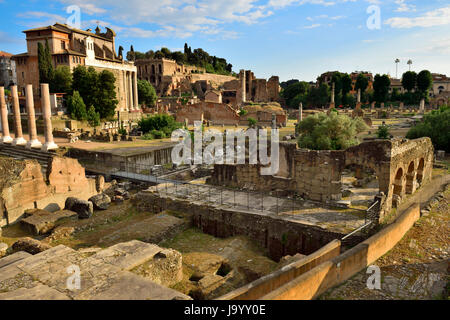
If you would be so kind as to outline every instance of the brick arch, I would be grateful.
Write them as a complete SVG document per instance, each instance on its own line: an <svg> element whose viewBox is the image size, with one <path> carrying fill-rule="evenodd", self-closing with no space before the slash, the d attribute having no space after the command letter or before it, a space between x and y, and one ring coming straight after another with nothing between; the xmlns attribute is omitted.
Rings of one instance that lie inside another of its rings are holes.
<svg viewBox="0 0 450 320"><path fill-rule="evenodd" d="M414 160L409 163L406 175L406 185L405 190L406 194L412 194L415 190L416 185L415 182L416 173L415 169L415 165Z"/></svg>
<svg viewBox="0 0 450 320"><path fill-rule="evenodd" d="M424 171L425 162L424 158L421 158L419 161L417 169L417 174L416 176L417 184L420 185L422 184Z"/></svg>
<svg viewBox="0 0 450 320"><path fill-rule="evenodd" d="M397 207L401 200L402 196L404 192L403 188L404 172L403 168L399 167L396 172L395 177L394 175L393 189L392 207Z"/></svg>

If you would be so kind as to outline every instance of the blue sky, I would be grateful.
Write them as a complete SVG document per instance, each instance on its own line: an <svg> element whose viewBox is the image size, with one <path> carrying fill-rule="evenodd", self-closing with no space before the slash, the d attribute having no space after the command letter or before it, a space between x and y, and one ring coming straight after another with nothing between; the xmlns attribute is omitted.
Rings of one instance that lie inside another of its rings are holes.
<svg viewBox="0 0 450 320"><path fill-rule="evenodd" d="M400 58L399 74L408 70L407 59L413 59L413 70L427 69L433 72L450 74L450 0L241 0L33 0L20 1L0 0L0 50L16 54L26 51L25 35L21 31L30 28L52 24L57 21L65 23L71 14L66 11L68 6L77 5L81 10L81 27L95 29L97 22L102 26L108 26L117 32L117 46L122 45L127 51L132 43L137 51L155 50L163 46L173 50L181 50L186 42L193 48L201 47L211 54L226 58L232 63L234 70L251 69L257 77L269 77L277 74L282 81L294 78L308 81L315 80L321 72L339 70L345 72L360 70L396 75L394 59ZM376 22L377 9L380 13L379 29Z"/></svg>

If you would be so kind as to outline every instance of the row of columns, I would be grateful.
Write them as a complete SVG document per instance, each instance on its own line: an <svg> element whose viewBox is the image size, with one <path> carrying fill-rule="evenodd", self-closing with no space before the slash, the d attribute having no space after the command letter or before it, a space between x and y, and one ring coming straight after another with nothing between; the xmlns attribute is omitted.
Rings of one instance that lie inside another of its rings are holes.
<svg viewBox="0 0 450 320"><path fill-rule="evenodd" d="M2 136L0 139L0 143L7 144L25 146L29 149L40 149L43 151L53 150L58 148L53 139L51 119L51 110L49 86L48 84L41 84L41 104L43 112L45 142L43 146L39 140L38 140L35 115L33 92L33 88L31 84L26 86L26 107L28 118L29 141L28 142L24 139L22 130L20 108L17 86L11 86L11 92L13 104L14 124L15 139L11 138L9 130L8 113L5 98L5 92L4 87L0 87L0 102L1 112L0 112L2 128Z"/></svg>
<svg viewBox="0 0 450 320"><path fill-rule="evenodd" d="M137 75L137 73L135 72L124 71L124 84L126 104L128 108L129 111L135 111L139 110L138 101Z"/></svg>

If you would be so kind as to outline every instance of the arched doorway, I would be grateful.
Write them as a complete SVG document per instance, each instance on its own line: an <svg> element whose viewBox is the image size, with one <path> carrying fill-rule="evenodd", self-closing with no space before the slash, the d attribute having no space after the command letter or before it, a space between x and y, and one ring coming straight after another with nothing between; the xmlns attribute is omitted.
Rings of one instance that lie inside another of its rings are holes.
<svg viewBox="0 0 450 320"><path fill-rule="evenodd" d="M403 188L403 169L399 168L396 173L394 182L393 187L393 192L392 205L395 209L397 207L401 200Z"/></svg>
<svg viewBox="0 0 450 320"><path fill-rule="evenodd" d="M406 177L406 185L405 190L406 194L412 194L415 190L415 178L414 161L413 161L409 164Z"/></svg>
<svg viewBox="0 0 450 320"><path fill-rule="evenodd" d="M417 187L419 187L422 183L423 178L424 162L424 158L421 158L418 165L416 178L417 182Z"/></svg>

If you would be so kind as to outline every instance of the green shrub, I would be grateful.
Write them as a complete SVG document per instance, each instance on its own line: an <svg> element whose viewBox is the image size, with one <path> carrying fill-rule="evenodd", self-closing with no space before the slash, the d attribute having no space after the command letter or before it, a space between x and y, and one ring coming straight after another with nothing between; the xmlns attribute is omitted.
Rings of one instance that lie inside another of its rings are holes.
<svg viewBox="0 0 450 320"><path fill-rule="evenodd" d="M166 134L161 130L153 130L149 133L153 135L155 139L162 139L166 138Z"/></svg>
<svg viewBox="0 0 450 320"><path fill-rule="evenodd" d="M87 112L87 120L90 126L92 127L96 127L100 125L100 115L97 111L96 113L95 107L91 105L89 108L89 110Z"/></svg>
<svg viewBox="0 0 450 320"><path fill-rule="evenodd" d="M74 91L73 95L68 97L67 104L68 113L70 114L71 118L79 121L86 120L87 118L87 113L86 106L83 100L78 91Z"/></svg>
<svg viewBox="0 0 450 320"><path fill-rule="evenodd" d="M243 117L244 116L248 114L248 111L244 109L240 109L239 114L239 116Z"/></svg>
<svg viewBox="0 0 450 320"><path fill-rule="evenodd" d="M142 137L142 139L147 140L153 140L156 138L152 135L154 134L148 133L144 134Z"/></svg>
<svg viewBox="0 0 450 320"><path fill-rule="evenodd" d="M390 136L389 127L386 125L380 125L377 131L377 137L380 139L388 139Z"/></svg>
<svg viewBox="0 0 450 320"><path fill-rule="evenodd" d="M168 115L163 114L161 115L149 116L140 120L138 124L141 131L145 133L151 132L154 130L159 131L163 130L164 135L170 135L173 131L182 127L182 124L176 122L174 118Z"/></svg>
<svg viewBox="0 0 450 320"><path fill-rule="evenodd" d="M357 118L353 119L345 115L340 115L332 111L328 117L325 113L320 113L307 117L297 125L297 131L300 135L298 139L298 143L299 147L315 150L343 150L360 143L360 142L356 137L357 134L362 132L367 129L367 126L361 118Z"/></svg>
<svg viewBox="0 0 450 320"><path fill-rule="evenodd" d="M429 137L432 141L435 149L440 150L445 150L446 152L450 152L450 106L444 106L437 110L433 111L430 113L425 115L422 122L411 128L407 133L406 138L410 139L414 139L424 137Z"/></svg>
<svg viewBox="0 0 450 320"><path fill-rule="evenodd" d="M253 127L257 124L257 120L253 118L248 118L248 125L249 127Z"/></svg>

